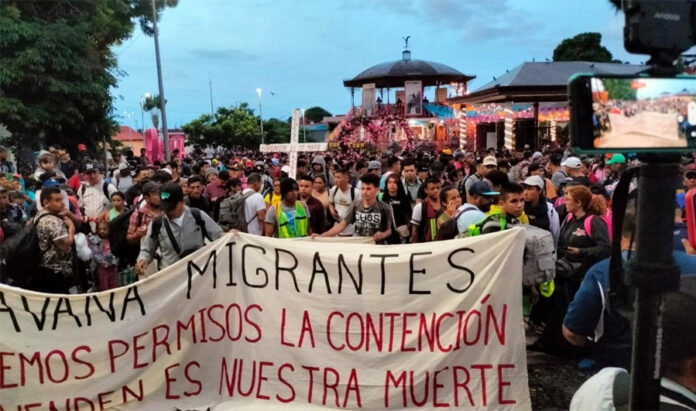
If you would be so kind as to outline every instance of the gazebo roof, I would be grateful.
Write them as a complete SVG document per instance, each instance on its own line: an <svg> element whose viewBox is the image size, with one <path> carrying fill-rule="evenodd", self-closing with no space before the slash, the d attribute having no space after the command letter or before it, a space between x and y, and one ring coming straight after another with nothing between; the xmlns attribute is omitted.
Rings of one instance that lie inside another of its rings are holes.
<svg viewBox="0 0 696 411"><path fill-rule="evenodd" d="M647 66L616 63L601 63L582 61L570 61L566 62L525 62L472 92L468 95L451 99L451 103L466 103L475 104L507 101L518 102L543 101L567 101L567 87L569 78L575 73L586 73L616 75L635 75L645 70Z"/></svg>
<svg viewBox="0 0 696 411"><path fill-rule="evenodd" d="M465 83L476 76L467 75L449 66L439 63L421 60L410 60L410 52L406 51L403 59L395 61L387 62L375 65L365 70L350 80L344 80L344 86L349 87L360 87L366 84L375 83L376 88L390 88L403 87L406 80L418 80L422 81L424 87L454 82Z"/></svg>

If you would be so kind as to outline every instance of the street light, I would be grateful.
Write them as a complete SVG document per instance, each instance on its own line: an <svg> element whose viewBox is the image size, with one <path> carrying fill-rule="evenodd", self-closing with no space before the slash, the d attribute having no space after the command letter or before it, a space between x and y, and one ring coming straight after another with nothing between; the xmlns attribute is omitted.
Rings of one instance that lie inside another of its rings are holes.
<svg viewBox="0 0 696 411"><path fill-rule="evenodd" d="M171 160L167 122L166 115L166 99L165 99L163 82L158 38L159 34L157 23L157 14L155 0L151 0L154 37L157 69L159 92L161 117L162 121L162 126L164 145L164 151L165 159L168 163Z"/></svg>
<svg viewBox="0 0 696 411"><path fill-rule="evenodd" d="M306 143L306 129L305 114L305 110L303 107L302 112L302 116L303 134L303 142Z"/></svg>
<svg viewBox="0 0 696 411"><path fill-rule="evenodd" d="M264 144L265 142L264 134L263 129L262 107L262 102L261 98L262 94L262 89L257 87L256 91L258 95L259 99L259 110L260 124L261 140L261 144Z"/></svg>

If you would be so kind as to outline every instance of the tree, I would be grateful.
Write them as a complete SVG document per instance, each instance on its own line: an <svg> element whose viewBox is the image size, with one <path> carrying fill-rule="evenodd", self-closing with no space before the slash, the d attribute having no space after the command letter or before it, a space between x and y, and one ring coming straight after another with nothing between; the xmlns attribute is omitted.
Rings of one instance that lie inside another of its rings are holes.
<svg viewBox="0 0 696 411"><path fill-rule="evenodd" d="M214 117L209 114L205 114L181 127L189 137L188 143L214 146L238 146L246 148L256 148L260 142L259 127L259 119L249 107L248 103L243 103L229 108L219 107Z"/></svg>
<svg viewBox="0 0 696 411"><path fill-rule="evenodd" d="M307 121L313 123L320 123L324 117L329 117L333 115L326 110L320 107L316 106L305 110L304 116Z"/></svg>
<svg viewBox="0 0 696 411"><path fill-rule="evenodd" d="M282 143L289 143L290 139L291 127L291 123L287 121L283 121L275 118L271 118L271 119L264 121L264 128L265 142L269 144Z"/></svg>
<svg viewBox="0 0 696 411"><path fill-rule="evenodd" d="M565 39L554 49L553 56L553 61L581 61L604 62L613 62L612 54L605 47L601 45L601 33L581 33L572 38Z"/></svg>
<svg viewBox="0 0 696 411"><path fill-rule="evenodd" d="M150 113L152 123L154 128L157 129L159 128L159 120L161 112L161 96L157 95L146 97L142 104L143 111Z"/></svg>
<svg viewBox="0 0 696 411"><path fill-rule="evenodd" d="M0 3L0 119L12 134L11 145L19 147L59 144L75 151L77 143L83 143L93 151L104 138L110 140L117 123L112 118L112 98L109 90L117 85L117 77L123 74L117 70L117 60L111 49L131 36L137 21L147 33L152 13L150 0L98 0L82 1L60 0L5 0ZM176 5L177 0L159 0L158 9Z"/></svg>
<svg viewBox="0 0 696 411"><path fill-rule="evenodd" d="M603 80L605 88L608 93L608 98L611 100L637 100L637 91L631 87L632 79L613 79L607 78Z"/></svg>

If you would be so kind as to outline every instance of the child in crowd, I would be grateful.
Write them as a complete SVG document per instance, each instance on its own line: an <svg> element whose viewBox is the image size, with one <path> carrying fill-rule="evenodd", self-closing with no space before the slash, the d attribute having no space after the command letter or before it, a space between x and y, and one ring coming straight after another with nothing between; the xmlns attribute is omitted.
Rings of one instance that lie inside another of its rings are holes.
<svg viewBox="0 0 696 411"><path fill-rule="evenodd" d="M103 291L119 287L118 260L112 253L109 241L109 226L108 221L98 221L96 224L97 235L90 234L89 239L90 247L93 255L91 267L98 285L98 290Z"/></svg>
<svg viewBox="0 0 696 411"><path fill-rule="evenodd" d="M111 195L110 199L113 207L107 212L108 216L107 221L111 221L113 220L124 212L126 207L125 199L125 195L121 192L115 192Z"/></svg>

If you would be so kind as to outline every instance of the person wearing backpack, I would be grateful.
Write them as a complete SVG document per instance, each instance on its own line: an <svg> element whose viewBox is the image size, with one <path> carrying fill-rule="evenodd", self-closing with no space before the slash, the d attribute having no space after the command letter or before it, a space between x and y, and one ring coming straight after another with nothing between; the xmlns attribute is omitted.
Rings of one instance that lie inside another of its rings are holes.
<svg viewBox="0 0 696 411"><path fill-rule="evenodd" d="M107 211L113 207L110 201L110 196L114 193L118 191L114 185L110 184L104 180L98 165L93 163L86 163L84 172L85 181L78 191L78 201L80 208L84 208L84 215L92 219L96 219Z"/></svg>
<svg viewBox="0 0 696 411"><path fill-rule="evenodd" d="M437 220L444 210L440 199L441 183L439 178L435 176L431 176L426 179L424 183L426 195L426 199L418 204L414 207L411 219L412 230L411 237L412 243L425 242L433 241L437 235Z"/></svg>
<svg viewBox="0 0 696 411"><path fill-rule="evenodd" d="M357 189L349 184L349 174L347 169L337 169L334 174L335 185L329 191L329 212L335 221L342 221L345 217L353 204L361 199L361 195ZM352 236L355 229L353 224L346 227L338 236L348 237Z"/></svg>
<svg viewBox="0 0 696 411"><path fill-rule="evenodd" d="M65 294L69 293L73 287L73 248L75 233L75 225L68 217L64 216L65 207L61 191L58 187L50 187L42 190L40 199L42 210L33 221L36 228L36 236L40 253L40 261L38 267L29 283L28 288L34 291Z"/></svg>
<svg viewBox="0 0 696 411"><path fill-rule="evenodd" d="M148 228L147 233L141 240L141 245L135 268L138 275L144 276L150 263L156 256L159 250L158 270L162 270L204 246L205 240L214 241L223 236L224 232L214 220L202 211L185 205L183 190L177 183L165 183L160 190L160 201L162 214L154 219Z"/></svg>
<svg viewBox="0 0 696 411"><path fill-rule="evenodd" d="M604 204L592 198L592 193L587 187L576 185L565 188L565 205L569 216L563 221L559 236L556 266L555 291L551 298L553 307L550 311L546 325L539 340L534 344L533 349L541 351L563 355L572 351L570 346L563 337L561 329L565 313L582 280L590 267L611 255L611 243L607 225L604 220L599 217L607 213Z"/></svg>
<svg viewBox="0 0 696 411"><path fill-rule="evenodd" d="M142 200L110 222L109 233L109 238L112 252L119 258L119 270L124 270L135 265L139 251L141 240L147 233L148 226L152 220L161 214L159 193L160 185L152 181L148 181L143 185L142 192Z"/></svg>
<svg viewBox="0 0 696 411"><path fill-rule="evenodd" d="M507 183L502 186L498 203L498 211L489 214L486 218L475 225L475 227L470 227L469 234L472 235L493 233L505 230L520 223L519 219L524 212L524 191L522 186L516 183Z"/></svg>
<svg viewBox="0 0 696 411"><path fill-rule="evenodd" d="M257 173L252 173L247 178L247 188L226 199L221 203L219 221L222 228L226 231L232 229L256 235L263 235L262 229L266 214L266 205L263 196L260 192L263 188L263 177Z"/></svg>

